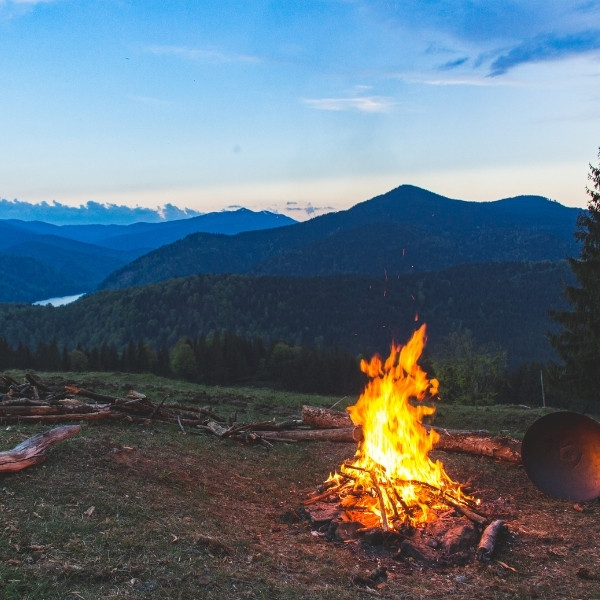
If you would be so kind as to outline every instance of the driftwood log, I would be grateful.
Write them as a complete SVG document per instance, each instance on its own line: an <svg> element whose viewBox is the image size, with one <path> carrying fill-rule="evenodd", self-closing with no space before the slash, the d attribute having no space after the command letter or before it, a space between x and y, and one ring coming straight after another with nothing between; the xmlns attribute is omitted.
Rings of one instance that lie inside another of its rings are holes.
<svg viewBox="0 0 600 600"><path fill-rule="evenodd" d="M11 450L0 452L0 473L5 473L16 472L28 467L39 464L45 460L46 456L46 452L50 446L75 435L80 431L80 425L64 425L42 433L37 434L25 440L16 446Z"/></svg>
<svg viewBox="0 0 600 600"><path fill-rule="evenodd" d="M492 457L506 462L521 463L521 441L502 435L493 435L486 431L472 431L454 430L424 425L427 430L434 430L440 436L435 448L439 450L461 452ZM302 411L302 420L304 424L326 432L331 432L331 439L324 432L319 439L330 439L334 441L355 442L361 438L362 434L359 427L354 426L348 414L344 412L317 407L303 406Z"/></svg>

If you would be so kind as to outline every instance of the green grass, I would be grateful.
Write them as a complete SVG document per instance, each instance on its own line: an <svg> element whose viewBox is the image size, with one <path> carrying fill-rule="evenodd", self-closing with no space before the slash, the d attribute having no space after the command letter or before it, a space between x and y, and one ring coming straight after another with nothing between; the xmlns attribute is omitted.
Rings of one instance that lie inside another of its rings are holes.
<svg viewBox="0 0 600 600"><path fill-rule="evenodd" d="M372 598L374 592L353 584L353 575L367 573L378 564L377 555L354 544L335 544L313 535L308 523L295 517L300 502L355 450L352 444L315 443L278 444L270 451L259 445L223 439L190 430L185 436L175 424L100 422L83 423L79 434L52 447L44 464L13 474L0 475L0 599L15 600L202 598L309 600ZM600 564L594 540L600 535L598 503L587 503L582 514L567 503L547 498L531 486L522 470L483 458L448 454L443 458L453 478L460 481L473 480L476 488L508 522L511 534L499 551L497 559L515 569L514 573L499 563L475 563L443 571L427 571L406 561L392 563L387 583L376 592L382 598L440 598L472 596L477 589L487 589L485 598L529 598L600 597L600 580L578 577L580 567ZM75 384L103 394L124 395L133 388L159 403L166 395L170 402L207 405L224 417L236 413L240 422L298 417L304 404L343 408L356 399L314 396L251 388L213 388L142 375L86 373L79 376L39 373L43 382ZM466 407L439 404L435 425L452 428L480 429L520 436L544 410L508 406ZM0 427L0 449L9 449L33 434L50 428L42 425L17 425Z"/></svg>

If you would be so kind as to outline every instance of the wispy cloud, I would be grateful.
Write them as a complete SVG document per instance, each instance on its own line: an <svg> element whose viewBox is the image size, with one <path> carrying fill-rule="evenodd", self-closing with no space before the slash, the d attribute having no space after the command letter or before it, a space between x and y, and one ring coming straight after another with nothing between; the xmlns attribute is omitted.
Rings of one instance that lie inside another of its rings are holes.
<svg viewBox="0 0 600 600"><path fill-rule="evenodd" d="M457 59L449 61L439 66L438 69L440 71L447 71L452 70L461 66L468 62L469 58L467 57L462 57Z"/></svg>
<svg viewBox="0 0 600 600"><path fill-rule="evenodd" d="M261 61L257 56L242 54L225 52L219 49L213 48L197 48L182 46L160 45L147 46L146 51L151 54L163 56L173 56L188 60L214 64L237 63L257 63Z"/></svg>
<svg viewBox="0 0 600 600"><path fill-rule="evenodd" d="M373 96L358 96L349 98L333 98L303 99L303 102L312 108L317 110L334 111L355 111L371 113L380 113L388 111L394 104L389 98Z"/></svg>
<svg viewBox="0 0 600 600"><path fill-rule="evenodd" d="M330 205L318 206L313 206L310 202L306 203L293 202L287 201L283 212L286 213L293 218L310 218L337 210L336 208Z"/></svg>
<svg viewBox="0 0 600 600"><path fill-rule="evenodd" d="M543 35L524 41L506 53L498 57L492 62L489 75L493 77L502 75L514 67L527 63L532 63L567 58L600 50L600 30L588 30L581 32L562 36L550 35Z"/></svg>

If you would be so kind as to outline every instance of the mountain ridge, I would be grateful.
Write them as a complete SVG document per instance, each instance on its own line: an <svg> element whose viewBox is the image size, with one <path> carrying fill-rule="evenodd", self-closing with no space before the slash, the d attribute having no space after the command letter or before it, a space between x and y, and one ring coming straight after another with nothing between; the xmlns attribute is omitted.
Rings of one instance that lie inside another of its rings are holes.
<svg viewBox="0 0 600 600"><path fill-rule="evenodd" d="M529 260L560 260L578 251L573 235L579 210L568 208L542 197L524 196L484 203L450 199L414 186L404 185L345 210L319 216L307 221L276 229L242 233L226 238L203 233L193 234L138 258L109 276L97 289L116 289L130 285L141 285L201 273L245 273L257 275L283 275L312 276L330 274L396 274L447 268L457 264Z"/></svg>

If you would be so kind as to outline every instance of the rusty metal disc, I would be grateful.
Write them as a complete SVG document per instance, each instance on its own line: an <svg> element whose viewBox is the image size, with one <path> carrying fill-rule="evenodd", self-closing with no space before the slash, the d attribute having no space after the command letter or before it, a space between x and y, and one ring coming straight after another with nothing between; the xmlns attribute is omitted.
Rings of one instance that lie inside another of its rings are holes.
<svg viewBox="0 0 600 600"><path fill-rule="evenodd" d="M600 423L588 417L572 412L565 411L548 414L534 422L526 432L522 442L521 456L525 470L530 479L540 490L553 497L573 501L587 501L600 497Z"/></svg>

